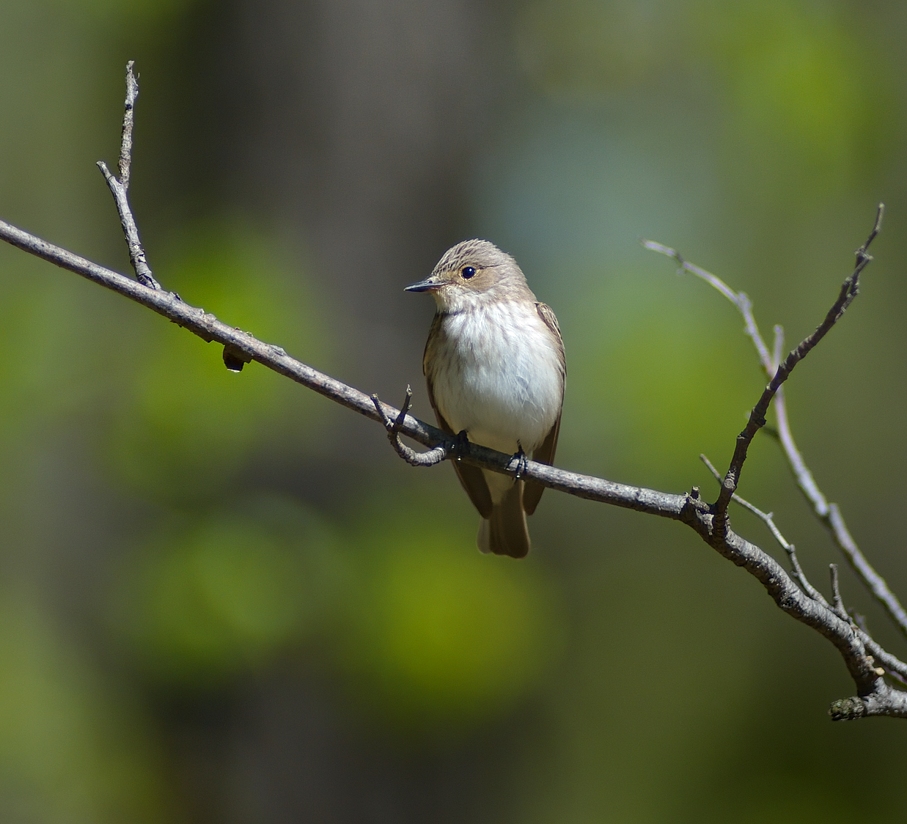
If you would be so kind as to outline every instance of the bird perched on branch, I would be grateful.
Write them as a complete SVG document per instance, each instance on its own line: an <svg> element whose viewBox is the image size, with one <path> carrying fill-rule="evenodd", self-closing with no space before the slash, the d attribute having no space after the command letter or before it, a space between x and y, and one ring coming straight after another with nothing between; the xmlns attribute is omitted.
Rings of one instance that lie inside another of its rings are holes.
<svg viewBox="0 0 907 824"><path fill-rule="evenodd" d="M554 457L559 431L565 384L565 353L554 311L536 299L516 261L489 241L465 240L446 252L427 279L406 287L406 291L431 293L438 308L428 336L423 361L429 395L440 428L451 434L465 433L469 441L496 450L550 464ZM531 546L525 517L536 511L544 486L457 462L453 464L461 483L482 518L477 541L480 551L522 558Z"/></svg>

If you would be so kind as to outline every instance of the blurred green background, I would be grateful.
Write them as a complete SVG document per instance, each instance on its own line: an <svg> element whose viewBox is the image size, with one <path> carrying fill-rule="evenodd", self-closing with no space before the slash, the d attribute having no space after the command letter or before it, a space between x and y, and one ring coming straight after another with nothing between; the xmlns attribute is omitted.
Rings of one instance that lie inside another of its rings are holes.
<svg viewBox="0 0 907 824"><path fill-rule="evenodd" d="M253 365L237 376L224 370L218 350L122 299L6 246L0 250L0 817L2 822L850 822L868 813L893 819L903 812L906 726L886 719L832 726L825 708L853 688L832 646L779 612L756 583L677 525L548 492L532 524L534 551L525 563L480 556L473 543L478 519L449 469L412 470L395 457L378 427ZM666 242L752 296L765 335L780 322L793 344L824 316L882 199L889 208L859 302L794 376L788 394L795 434L824 491L841 504L855 537L896 591L906 595L904 491L907 262L907 7L902 2L587 0L305 0L0 0L0 217L122 272L129 268L112 201L93 162L117 159L125 61L135 59L140 78L132 200L154 272L167 289L342 379L395 403L412 382L418 415L431 418L420 372L432 301L403 293L458 239L488 236L520 261L536 293L558 312L568 352L569 378L558 465L667 491L715 488L697 455L723 465L764 380L731 305L637 243L642 236ZM797 495L774 442L757 438L740 491L775 517L818 586L836 553ZM843 594L897 654L905 648L848 571ZM771 547L764 527L740 513L734 523L749 538Z"/></svg>

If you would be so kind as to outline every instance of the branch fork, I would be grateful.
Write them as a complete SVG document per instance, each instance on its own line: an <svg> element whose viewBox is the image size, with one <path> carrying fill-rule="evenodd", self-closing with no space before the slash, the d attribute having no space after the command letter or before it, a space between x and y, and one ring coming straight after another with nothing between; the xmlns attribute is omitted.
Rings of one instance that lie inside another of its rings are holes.
<svg viewBox="0 0 907 824"><path fill-rule="evenodd" d="M736 492L749 445L759 430L765 426L767 414L773 400L778 424L778 437L800 489L810 502L816 515L829 529L864 583L887 610L901 630L907 633L907 615L884 581L868 563L847 531L836 505L827 503L794 443L784 401L783 385L795 367L835 325L858 294L860 275L871 259L867 249L880 231L885 205L879 204L873 227L866 241L856 252L855 268L842 284L838 297L821 324L782 360L783 328L775 326L773 347L770 353L757 327L749 298L742 292L736 292L714 275L689 263L674 249L651 241L643 241L644 247L675 259L681 272L690 272L705 281L733 303L744 319L746 333L751 338L769 383L750 415L747 425L737 438L734 454L726 474L723 478L703 455L703 460L721 485L719 495L712 507L714 528L711 535L705 538L723 555L737 537L731 532L728 507L732 499L762 519L789 556L793 577L803 594L828 616L824 629L801 614L793 616L815 627L838 647L858 688L859 696L834 703L830 711L833 719L840 720L878 714L904 716L907 695L891 688L881 677L889 673L903 685L905 664L882 649L865 630L857 625L845 607L841 597L837 566L830 565L832 596L831 603L810 584L797 558L794 546L784 539L771 517L737 496ZM828 623L842 623L835 634L828 632ZM776 602L788 612L789 602L776 597Z"/></svg>
<svg viewBox="0 0 907 824"><path fill-rule="evenodd" d="M836 323L859 292L859 276L871 259L867 250L880 228L883 209L880 205L871 234L856 254L856 265L821 325L782 360L783 332L776 327L773 351L769 351L757 328L749 298L711 274L685 261L676 250L647 240L645 246L675 259L681 272L692 272L722 293L739 310L769 382L736 441L734 455L724 476L713 470L721 485L716 503L708 504L695 487L687 494L668 493L574 473L525 459L516 463L519 476L572 495L686 523L722 555L755 577L782 610L818 632L837 648L855 684L858 696L835 701L829 712L836 721L884 714L907 719L907 691L892 688L885 676L907 685L907 665L881 647L848 613L841 597L836 567L832 569L832 602L810 585L796 557L795 547L784 539L771 516L742 501L736 494L749 446L774 402L778 437L801 491L865 584L907 636L907 613L864 557L847 530L838 508L826 501L794 443L784 403L783 385L794 368ZM291 357L281 348L258 339L181 300L176 294L164 291L152 275L128 201L135 102L139 87L130 62L127 66L127 89L117 178L103 162L98 164L116 203L136 279L104 268L0 220L0 239L127 297L207 340L224 346L224 363L236 372L252 360L382 425L395 451L413 466L431 466L452 457L487 470L514 475L514 457L461 440L409 415L412 397L409 386L400 411ZM733 532L727 511L732 500L748 507L764 521L791 561L791 575L770 554ZM421 454L401 442L403 435L429 448Z"/></svg>
<svg viewBox="0 0 907 824"><path fill-rule="evenodd" d="M148 264L144 248L140 240L137 225L128 202L128 191L131 173L134 119L134 108L139 89L137 79L134 73L134 61L129 61L127 65L126 78L126 96L121 137L121 144L118 165L119 179L110 171L105 161L98 161L97 165L102 173L114 199L128 248L130 260L138 282L147 287L157 290L161 289L160 284L156 281Z"/></svg>
<svg viewBox="0 0 907 824"><path fill-rule="evenodd" d="M420 453L403 443L400 438L401 429L411 408L412 400L412 393L411 386L407 385L404 402L396 417L392 418L375 393L370 396L373 403L384 424L390 443L399 456L412 466L430 467L442 462L447 459L452 452L447 444L442 443L424 452Z"/></svg>

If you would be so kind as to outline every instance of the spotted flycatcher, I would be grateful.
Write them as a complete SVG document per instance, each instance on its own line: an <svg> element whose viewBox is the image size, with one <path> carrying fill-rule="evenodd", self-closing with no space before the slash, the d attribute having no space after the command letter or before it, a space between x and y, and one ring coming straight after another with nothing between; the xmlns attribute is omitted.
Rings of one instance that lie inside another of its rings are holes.
<svg viewBox="0 0 907 824"><path fill-rule="evenodd" d="M405 288L409 291L432 293L438 307L427 341L423 361L430 400L440 428L451 434L465 432L470 441L502 452L520 454L549 465L553 461L558 437L565 384L565 353L557 321L552 309L537 300L515 260L486 240L465 240L447 251L428 278ZM481 551L522 558L531 548L525 517L536 511L544 486L457 462L453 464L461 483L482 518L477 541Z"/></svg>

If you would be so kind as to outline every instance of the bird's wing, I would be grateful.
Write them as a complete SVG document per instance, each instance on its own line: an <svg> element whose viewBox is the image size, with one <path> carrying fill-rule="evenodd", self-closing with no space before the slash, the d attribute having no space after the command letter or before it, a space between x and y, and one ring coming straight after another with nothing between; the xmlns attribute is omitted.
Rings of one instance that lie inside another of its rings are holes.
<svg viewBox="0 0 907 824"><path fill-rule="evenodd" d="M475 507L483 518L489 518L493 507L490 491L481 468L461 463L455 459L452 463L461 484ZM451 435L457 435L442 415L436 403L433 390L433 383L430 370L426 367L430 349L437 343L437 336L442 335L441 326L442 316L436 315L430 330L423 359L423 370L426 376L429 399L437 420L439 428Z"/></svg>
<svg viewBox="0 0 907 824"><path fill-rule="evenodd" d="M532 460L551 465L553 462L558 438L561 419L560 414L541 446L537 448L532 456ZM527 515L532 515L537 507L545 487L541 484L531 480L526 480L523 496L523 507Z"/></svg>
<svg viewBox="0 0 907 824"><path fill-rule="evenodd" d="M560 353L560 360L562 367L562 372L565 377L565 352L562 338L557 319L552 309L544 303L538 302L536 304L537 312L542 320L554 335L556 339Z"/></svg>
<svg viewBox="0 0 907 824"><path fill-rule="evenodd" d="M533 460L550 465L553 463L558 439L561 417L560 413L542 444L534 452L532 456ZM537 303L536 307L542 320L554 334L558 343L561 357L560 361L563 366L562 377L562 387L565 381L566 373L563 341L555 314L548 306L542 303ZM523 505L525 512L529 515L533 514L539 502L545 487L533 481L526 481L523 497Z"/></svg>

